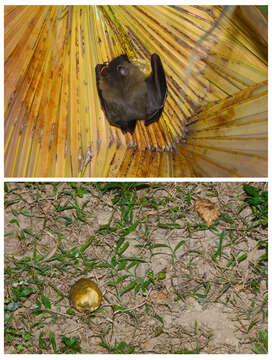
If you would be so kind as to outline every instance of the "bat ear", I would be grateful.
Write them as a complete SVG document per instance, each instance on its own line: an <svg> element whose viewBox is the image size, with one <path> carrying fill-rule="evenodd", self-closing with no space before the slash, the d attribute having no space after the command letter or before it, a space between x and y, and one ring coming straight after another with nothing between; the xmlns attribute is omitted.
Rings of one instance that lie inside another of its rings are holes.
<svg viewBox="0 0 272 360"><path fill-rule="evenodd" d="M108 71L108 67L105 65L101 67L100 71L100 75L102 76L106 76Z"/></svg>
<svg viewBox="0 0 272 360"><path fill-rule="evenodd" d="M117 70L123 77L124 75L124 77L128 75L128 71L127 67L120 65L117 66Z"/></svg>

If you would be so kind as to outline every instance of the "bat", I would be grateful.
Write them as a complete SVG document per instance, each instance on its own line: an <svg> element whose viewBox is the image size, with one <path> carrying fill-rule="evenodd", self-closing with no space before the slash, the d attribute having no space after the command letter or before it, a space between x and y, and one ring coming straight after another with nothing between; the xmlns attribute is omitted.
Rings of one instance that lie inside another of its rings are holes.
<svg viewBox="0 0 272 360"><path fill-rule="evenodd" d="M142 71L135 65L130 62L126 54L115 58L108 64L97 64L95 69L96 75L96 80L98 93L101 105L110 124L119 127L124 133L129 131L132 135L135 129L137 120L144 120L145 127L159 119L162 113L167 95L167 85L164 70L159 56L156 54L151 55L151 62L152 72L147 78Z"/></svg>

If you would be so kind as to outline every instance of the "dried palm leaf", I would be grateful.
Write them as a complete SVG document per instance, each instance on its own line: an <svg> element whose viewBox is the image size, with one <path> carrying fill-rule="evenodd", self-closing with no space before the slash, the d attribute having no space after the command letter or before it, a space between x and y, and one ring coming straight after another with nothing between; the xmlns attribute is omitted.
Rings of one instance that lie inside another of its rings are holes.
<svg viewBox="0 0 272 360"><path fill-rule="evenodd" d="M267 21L255 7L185 6L5 6L5 176L50 177L92 176L97 177L242 176L267 176L267 39L265 32ZM158 122L146 127L139 120L134 134L123 134L120 129L111 126L102 111L97 94L94 68L96 64L108 61L122 53L127 53L132 61L149 62L151 53L159 53L166 72L169 92L162 117Z"/></svg>

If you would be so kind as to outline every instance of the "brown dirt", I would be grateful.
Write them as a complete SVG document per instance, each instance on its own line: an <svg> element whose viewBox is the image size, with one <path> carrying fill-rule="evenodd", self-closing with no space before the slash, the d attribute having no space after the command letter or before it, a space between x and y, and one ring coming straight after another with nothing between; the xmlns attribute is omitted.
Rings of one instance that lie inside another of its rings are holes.
<svg viewBox="0 0 272 360"><path fill-rule="evenodd" d="M120 208L112 202L116 193L112 191L103 193L92 184L82 183L91 193L78 197L70 183L61 183L56 186L56 193L52 184L8 183L9 192L5 194L5 304L11 301L14 287L19 287L18 282L23 281L35 291L13 313L13 317L5 328L23 333L18 338L6 335L5 353L54 353L49 340L50 332L54 334L58 351L63 352L63 337L78 337L82 353L109 353L101 344L102 340L114 349L123 341L134 348L134 353L174 353L199 349L199 353L253 353L253 346L257 341L257 331L267 328L267 319L262 317L267 310L267 305L262 303L267 295L266 278L260 282L260 291L257 295L248 284L254 277L252 266L263 253L257 246L258 241L267 239L267 229L261 227L251 228L253 217L249 205L240 211L245 196L242 183L162 183L158 188L155 183L137 191L136 198L140 204L133 209L133 222L140 218L139 225L124 238L130 244L122 256L140 258L147 261L127 270L123 269L113 276L109 267L87 267L82 258L91 265L95 257L95 264L111 263L121 232L129 226L121 228L122 214ZM103 294L102 306L93 314L77 313L70 315L65 312L71 309L67 295L72 284L81 277L90 277L98 284ZM221 216L213 228L202 228L203 221L194 210L194 199L207 198L211 192L216 195L211 200L219 206L221 213L228 215L231 222L226 222ZM134 279L145 281L151 277L147 274L154 274L154 280L146 289L135 294L134 288L120 296L120 291ZM71 248L80 249L93 235L94 240L81 256L58 261L53 257L61 254L61 250L71 253ZM51 301L51 309L38 314L32 314L41 293ZM222 255L213 262L212 257L218 249L220 234L224 237ZM130 276L118 285L119 293L108 283L122 275ZM164 244L173 248L182 240L183 244L172 257L169 247L149 247L157 244ZM76 200L84 208L85 220L81 221L74 205ZM243 254L248 254L247 258L234 266L226 266L233 256L236 260ZM110 221L116 231L106 233L98 229ZM163 228L161 224L177 223L181 228ZM42 332L45 340L44 347L38 343ZM23 265L22 258L30 257L27 267ZM188 193L193 194L190 205L186 199ZM57 211L57 206L67 206L67 210ZM267 187L266 183L257 183L253 186ZM165 273L165 278L159 279L159 272ZM205 293L205 285L210 284L209 292ZM33 255L37 251L36 264ZM27 211L35 216L26 216ZM67 223L68 218L72 219L72 223ZM225 285L230 286L223 292Z"/></svg>

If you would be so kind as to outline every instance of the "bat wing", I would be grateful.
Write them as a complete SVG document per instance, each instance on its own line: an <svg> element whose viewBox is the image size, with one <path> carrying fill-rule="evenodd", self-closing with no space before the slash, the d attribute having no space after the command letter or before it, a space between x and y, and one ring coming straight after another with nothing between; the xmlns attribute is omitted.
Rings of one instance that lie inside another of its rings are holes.
<svg viewBox="0 0 272 360"><path fill-rule="evenodd" d="M99 79L101 72L101 71L105 65L101 64L97 64L95 69L96 77L96 81L97 89L101 105L104 111L106 116L111 124L120 128L123 132L127 132L127 131L133 134L135 129L137 120L127 121L121 121L115 120L117 119L113 117L111 109L108 108L107 103L103 97L103 95L99 85Z"/></svg>
<svg viewBox="0 0 272 360"><path fill-rule="evenodd" d="M101 88L100 90L99 82L101 70L103 69L104 65L102 64L97 64L95 68L96 77L96 81L97 89L101 105L103 109L106 114L107 117L108 115L106 109L104 98L103 99Z"/></svg>
<svg viewBox="0 0 272 360"><path fill-rule="evenodd" d="M167 95L167 85L164 70L160 58L156 53L151 56L151 62L152 72L150 76L146 78L147 89L148 93L148 97L147 102L148 102L147 109L147 113L145 121L146 126L158 120L162 113L164 105Z"/></svg>

